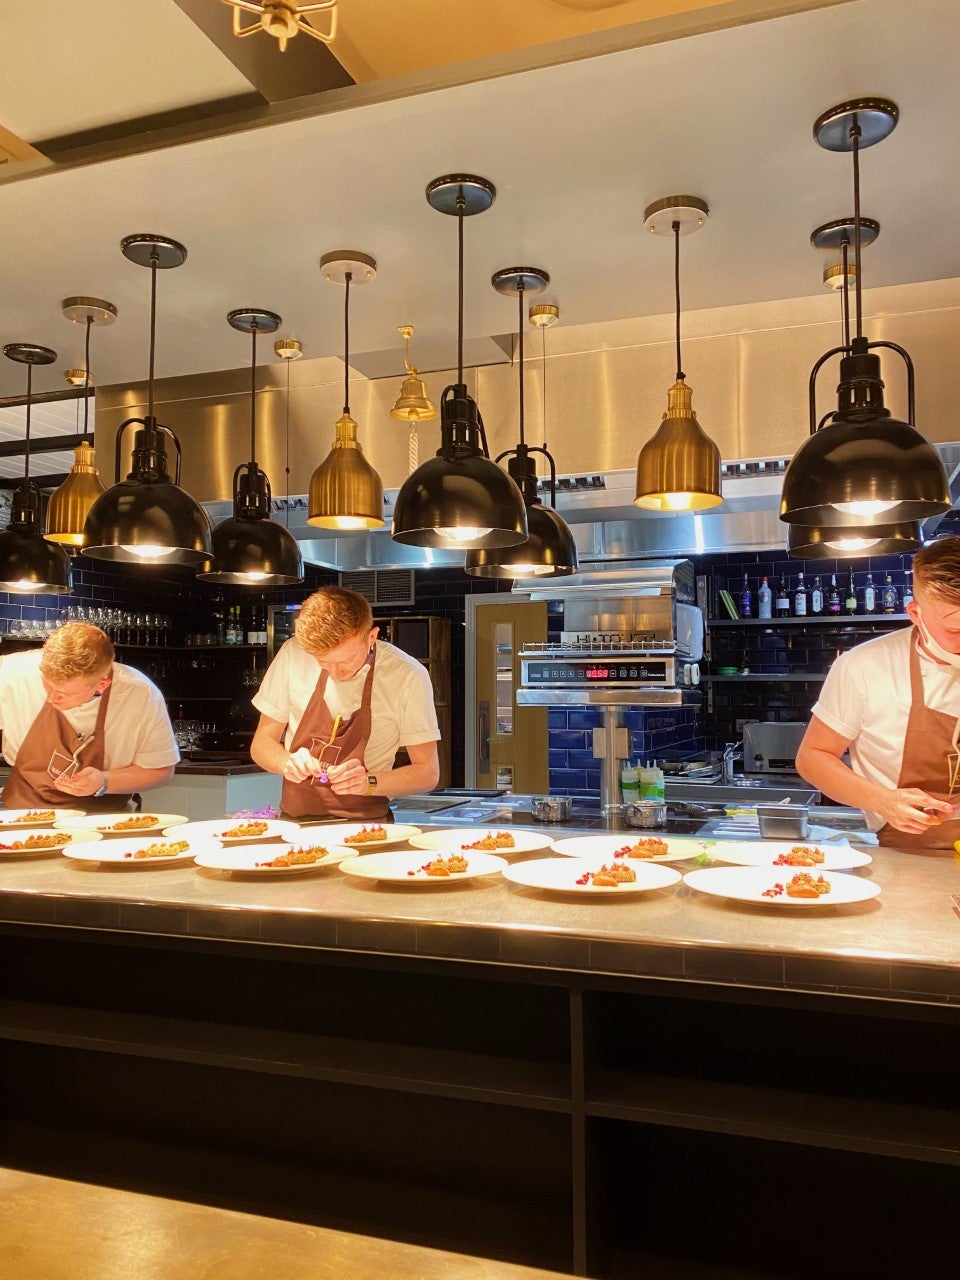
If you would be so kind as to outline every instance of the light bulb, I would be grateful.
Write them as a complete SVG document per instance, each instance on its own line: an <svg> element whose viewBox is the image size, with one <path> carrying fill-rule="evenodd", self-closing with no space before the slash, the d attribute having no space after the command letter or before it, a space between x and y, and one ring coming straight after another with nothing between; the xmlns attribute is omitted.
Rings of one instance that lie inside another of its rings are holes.
<svg viewBox="0 0 960 1280"><path fill-rule="evenodd" d="M832 504L837 511L869 518L889 511L899 505L899 501L865 500L837 503Z"/></svg>
<svg viewBox="0 0 960 1280"><path fill-rule="evenodd" d="M437 533L442 537L454 543L464 544L476 541L487 536L492 532L492 528L481 528L466 526L453 526L449 527L438 528Z"/></svg>
<svg viewBox="0 0 960 1280"><path fill-rule="evenodd" d="M880 541L880 537L869 538L861 536L851 536L834 539L829 539L827 545L838 551L850 553L857 553L868 549L874 546Z"/></svg>
<svg viewBox="0 0 960 1280"><path fill-rule="evenodd" d="M132 556L148 561L161 560L176 553L177 548L151 544L142 544L133 546L123 545L123 550Z"/></svg>

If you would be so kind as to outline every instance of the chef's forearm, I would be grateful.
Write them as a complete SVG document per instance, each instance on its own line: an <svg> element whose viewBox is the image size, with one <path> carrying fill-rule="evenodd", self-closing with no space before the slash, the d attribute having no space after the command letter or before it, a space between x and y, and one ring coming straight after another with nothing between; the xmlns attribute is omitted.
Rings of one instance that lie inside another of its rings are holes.
<svg viewBox="0 0 960 1280"><path fill-rule="evenodd" d="M172 765L159 768L148 768L132 764L102 771L103 777L102 785L106 786L105 794L115 793L124 794L146 791L165 784L173 777L176 767Z"/></svg>
<svg viewBox="0 0 960 1280"><path fill-rule="evenodd" d="M439 779L439 768L432 763L403 765L395 769L380 771L376 774L377 784L374 794L390 798L429 791L437 786Z"/></svg>
<svg viewBox="0 0 960 1280"><path fill-rule="evenodd" d="M894 789L864 778L856 773L838 757L830 752L801 746L796 759L797 770L801 777L833 800L847 806L875 812L882 812L884 803L888 801Z"/></svg>
<svg viewBox="0 0 960 1280"><path fill-rule="evenodd" d="M281 742L262 734L255 734L250 749L251 760L268 773L281 774L291 754Z"/></svg>

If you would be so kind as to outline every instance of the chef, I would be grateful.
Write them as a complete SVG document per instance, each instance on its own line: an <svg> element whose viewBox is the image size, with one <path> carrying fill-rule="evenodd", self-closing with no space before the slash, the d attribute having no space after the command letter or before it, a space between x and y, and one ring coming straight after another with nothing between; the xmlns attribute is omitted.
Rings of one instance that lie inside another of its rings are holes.
<svg viewBox="0 0 960 1280"><path fill-rule="evenodd" d="M913 562L915 596L905 609L913 625L870 640L839 656L829 672L797 756L797 769L801 776L840 803L861 808L880 843L910 850L951 850L960 836L960 818L954 816L960 805L960 536L944 536L918 551ZM840 758L849 750L849 766Z"/></svg>
<svg viewBox="0 0 960 1280"><path fill-rule="evenodd" d="M288 816L342 818L364 821L391 821L390 798L433 789L439 780L438 741L440 737L430 676L422 664L394 646L379 639L368 601L354 591L332 586L317 591L304 602L295 625L295 636L284 644L267 671L253 703L261 715L251 746L251 758L265 770L283 776L281 807ZM393 766L399 748L405 748L409 763Z"/></svg>
<svg viewBox="0 0 960 1280"><path fill-rule="evenodd" d="M116 662L113 643L104 631L88 622L69 622L51 633L42 649L11 654L0 658L0 725L3 755L13 769L2 793L7 808L58 807L66 802L87 811L114 811L130 806L134 794L165 784L172 777L179 753L163 698L156 686L138 670Z"/></svg>

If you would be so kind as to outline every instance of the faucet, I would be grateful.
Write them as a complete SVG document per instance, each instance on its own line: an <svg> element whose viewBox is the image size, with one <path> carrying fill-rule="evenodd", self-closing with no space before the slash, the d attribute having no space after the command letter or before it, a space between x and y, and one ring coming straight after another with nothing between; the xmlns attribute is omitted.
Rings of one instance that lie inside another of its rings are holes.
<svg viewBox="0 0 960 1280"><path fill-rule="evenodd" d="M734 774L734 762L743 759L742 742L725 744L722 759L722 780L726 783L732 782Z"/></svg>

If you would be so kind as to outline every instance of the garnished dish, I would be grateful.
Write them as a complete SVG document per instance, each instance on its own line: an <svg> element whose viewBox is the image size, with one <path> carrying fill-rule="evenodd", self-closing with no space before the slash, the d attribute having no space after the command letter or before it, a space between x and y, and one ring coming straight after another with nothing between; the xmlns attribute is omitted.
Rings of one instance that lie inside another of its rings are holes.
<svg viewBox="0 0 960 1280"><path fill-rule="evenodd" d="M268 846L262 842L248 845L229 845L203 848L197 853L195 861L199 867L246 876L276 877L323 871L336 866L345 860L356 861L356 850L344 846L310 841L299 845L291 844Z"/></svg>
<svg viewBox="0 0 960 1280"><path fill-rule="evenodd" d="M554 841L554 853L590 861L596 864L613 860L623 860L671 863L701 857L718 842L713 839L699 839L687 836L651 836L625 837L622 833L618 835L600 835L569 837Z"/></svg>
<svg viewBox="0 0 960 1280"><path fill-rule="evenodd" d="M857 875L838 873L799 870L791 877L778 879L769 864L764 866L735 866L704 868L689 872L684 876L685 883L699 892L741 903L790 908L820 907L826 910L866 901L879 896L880 886Z"/></svg>
<svg viewBox="0 0 960 1280"><path fill-rule="evenodd" d="M411 877L421 874L437 877L445 877L466 873L469 868L469 861L460 854L451 854L446 859L441 856L417 868L411 868L406 874Z"/></svg>
<svg viewBox="0 0 960 1280"><path fill-rule="evenodd" d="M670 867L641 861L633 865L611 859L575 860L567 858L549 858L519 862L504 870L504 878L525 887L565 894L600 896L620 896L670 887L680 882L680 874Z"/></svg>
<svg viewBox="0 0 960 1280"><path fill-rule="evenodd" d="M176 857L187 852L190 847L188 841L181 840L174 842L155 842L134 851L127 851L123 854L124 858L142 859L151 858L167 858Z"/></svg>
<svg viewBox="0 0 960 1280"><path fill-rule="evenodd" d="M825 857L822 851L814 846L804 845L796 845L785 853L779 855L774 861L774 865L793 866L818 866L824 863Z"/></svg>
<svg viewBox="0 0 960 1280"><path fill-rule="evenodd" d="M127 834L133 832L154 829L159 825L159 820L155 815L145 814L133 814L116 822L97 828L103 832L114 832Z"/></svg>
<svg viewBox="0 0 960 1280"><path fill-rule="evenodd" d="M666 840L656 837L646 837L615 851L614 858L623 857L633 859L649 859L661 857L669 853L669 846Z"/></svg>
<svg viewBox="0 0 960 1280"><path fill-rule="evenodd" d="M447 853L466 850L493 851L499 854L510 855L535 852L552 848L553 842L551 838L538 832L518 828L507 831L485 826L451 828L441 828L425 830L409 838L409 843L416 848ZM495 843L499 837L500 843Z"/></svg>
<svg viewBox="0 0 960 1280"><path fill-rule="evenodd" d="M461 847L468 850L492 851L497 850L513 850L516 846L515 836L511 833L504 831L488 832L486 836L469 843L464 843Z"/></svg>
<svg viewBox="0 0 960 1280"><path fill-rule="evenodd" d="M191 862L199 846L184 839L168 840L159 840L155 837L139 835L134 837L122 838L112 837L100 840L99 844L74 844L62 851L64 856L73 861L94 863L126 870L160 871L167 866Z"/></svg>
<svg viewBox="0 0 960 1280"><path fill-rule="evenodd" d="M268 823L264 820L252 820L239 823L214 834L221 838L231 840L245 840L256 839L265 835L268 829Z"/></svg>
<svg viewBox="0 0 960 1280"><path fill-rule="evenodd" d="M38 832L23 839L19 839L8 842L0 842L0 852L15 852L33 851L47 849L61 849L73 839L69 832L52 832Z"/></svg>
<svg viewBox="0 0 960 1280"><path fill-rule="evenodd" d="M320 837L316 828L310 828L308 840L304 839L305 832L297 823L290 820L262 819L239 819L230 815L216 819L209 819L189 822L173 833L165 828L164 835L175 834L177 838L184 838L199 842L205 847L210 847L262 844L268 841L282 840L292 844L309 843L328 844L327 838ZM261 857L265 856L261 848Z"/></svg>
<svg viewBox="0 0 960 1280"><path fill-rule="evenodd" d="M401 843L421 833L421 827L399 823L344 823L331 822L323 824L311 824L302 829L298 827L296 836L282 835L284 839L298 840L304 836L321 844L351 847L355 851L361 847L364 852Z"/></svg>
<svg viewBox="0 0 960 1280"><path fill-rule="evenodd" d="M95 812L68 818L57 818L53 825L57 829L65 828L73 830L90 830L111 840L125 836L141 836L151 833L164 831L169 827L184 824L188 821L186 815L159 813L152 810L147 813L131 813L125 810L110 812Z"/></svg>
<svg viewBox="0 0 960 1280"><path fill-rule="evenodd" d="M634 869L622 863L602 866L595 872L586 871L576 881L577 885L610 886L636 883L637 877Z"/></svg>
<svg viewBox="0 0 960 1280"><path fill-rule="evenodd" d="M368 828L365 824L360 830L344 837L342 842L347 845L356 845L376 843L384 843L387 838L387 829L381 825L375 825Z"/></svg>
<svg viewBox="0 0 960 1280"><path fill-rule="evenodd" d="M460 850L450 850L425 862L422 852L394 851L365 854L343 863L341 869L347 876L357 876L412 887L450 885L503 871L507 864L503 858L482 851L472 852L468 858Z"/></svg>
<svg viewBox="0 0 960 1280"><path fill-rule="evenodd" d="M37 810L28 810L19 815L11 820L14 824L35 825L42 825L53 822L57 815L57 811L53 809L39 809Z"/></svg>
<svg viewBox="0 0 960 1280"><path fill-rule="evenodd" d="M329 858L329 850L321 846L292 848L271 859L256 863L257 868L269 868L273 869L312 865L325 858Z"/></svg>
<svg viewBox="0 0 960 1280"><path fill-rule="evenodd" d="M746 841L720 840L709 849L710 861L743 866L772 867L814 867L822 871L849 870L869 865L872 861L871 855L853 848L844 840L826 842L754 840Z"/></svg>

